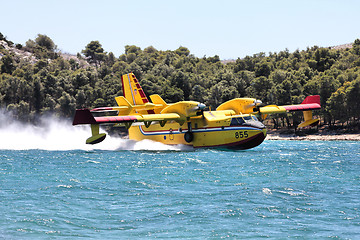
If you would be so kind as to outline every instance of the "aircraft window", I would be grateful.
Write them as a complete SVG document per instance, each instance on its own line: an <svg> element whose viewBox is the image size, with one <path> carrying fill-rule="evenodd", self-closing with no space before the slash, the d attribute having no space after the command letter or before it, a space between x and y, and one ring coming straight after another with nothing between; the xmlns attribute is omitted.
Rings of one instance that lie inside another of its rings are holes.
<svg viewBox="0 0 360 240"><path fill-rule="evenodd" d="M232 118L231 121L231 125L230 123L231 126L238 125L236 126L241 125L245 122L243 119L244 118L239 117L237 118Z"/></svg>
<svg viewBox="0 0 360 240"><path fill-rule="evenodd" d="M246 116L244 117L243 117L245 121L252 120L251 116Z"/></svg>
<svg viewBox="0 0 360 240"><path fill-rule="evenodd" d="M252 117L254 121L258 121L257 117L256 116L252 116Z"/></svg>

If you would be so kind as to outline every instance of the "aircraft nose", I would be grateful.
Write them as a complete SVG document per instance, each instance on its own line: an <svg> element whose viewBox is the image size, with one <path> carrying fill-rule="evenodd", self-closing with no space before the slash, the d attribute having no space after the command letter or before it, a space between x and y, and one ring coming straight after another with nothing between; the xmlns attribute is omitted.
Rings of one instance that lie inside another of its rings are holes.
<svg viewBox="0 0 360 240"><path fill-rule="evenodd" d="M242 125L244 125L254 127L260 129L265 129L265 125L259 121L247 121L247 122Z"/></svg>

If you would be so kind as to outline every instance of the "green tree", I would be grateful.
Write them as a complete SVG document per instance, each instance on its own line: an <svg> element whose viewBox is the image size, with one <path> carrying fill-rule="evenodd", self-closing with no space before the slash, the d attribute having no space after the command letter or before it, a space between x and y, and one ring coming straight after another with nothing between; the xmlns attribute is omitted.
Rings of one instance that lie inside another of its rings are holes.
<svg viewBox="0 0 360 240"><path fill-rule="evenodd" d="M325 75L320 78L319 86L321 101L321 105L325 106L326 104L326 102L333 92L335 92L339 87L339 82L337 81L331 76L330 76Z"/></svg>
<svg viewBox="0 0 360 240"><path fill-rule="evenodd" d="M320 78L319 87L321 103L322 106L326 106L326 103L334 91L335 92L339 87L339 82L337 81L331 76L330 76L325 75ZM324 119L326 123L332 124L333 121L332 116L326 108L323 108L322 111L324 114Z"/></svg>
<svg viewBox="0 0 360 240"><path fill-rule="evenodd" d="M262 63L257 63L255 66L255 73L256 77L265 76L263 77L268 77L270 75L271 71L271 67L269 63L264 61L260 62Z"/></svg>
<svg viewBox="0 0 360 240"><path fill-rule="evenodd" d="M33 84L33 95L32 104L34 108L36 113L40 113L41 110L43 106L43 86L40 80L38 79L36 79Z"/></svg>
<svg viewBox="0 0 360 240"><path fill-rule="evenodd" d="M150 54L158 52L157 51L157 49L152 46L150 46L146 48L145 47L144 52Z"/></svg>
<svg viewBox="0 0 360 240"><path fill-rule="evenodd" d="M350 116L352 116L353 120L358 122L358 129L360 126L359 127L360 113L360 103L359 99L360 93L360 78L359 76L356 80L352 81L348 88L346 90L346 94L347 104Z"/></svg>
<svg viewBox="0 0 360 240"><path fill-rule="evenodd" d="M279 105L283 105L290 104L291 102L292 97L291 93L292 87L292 83L288 80L284 80L281 84L277 85L277 102Z"/></svg>
<svg viewBox="0 0 360 240"><path fill-rule="evenodd" d="M96 67L100 66L101 62L105 59L106 55L102 46L99 42L100 41L91 41L82 52L87 58L88 62L91 63L95 64Z"/></svg>
<svg viewBox="0 0 360 240"><path fill-rule="evenodd" d="M133 54L137 55L141 52L141 48L134 45L126 45L125 48L125 53L126 55L131 53L135 53Z"/></svg>
<svg viewBox="0 0 360 240"><path fill-rule="evenodd" d="M48 50L51 51L55 51L57 47L51 38L46 35L38 34L37 39L36 37L35 42L38 46L43 47Z"/></svg>
<svg viewBox="0 0 360 240"><path fill-rule="evenodd" d="M149 96L153 94L160 94L162 91L162 83L166 81L165 80L162 76L156 76L152 74L146 74L140 81L140 83L145 93Z"/></svg>
<svg viewBox="0 0 360 240"><path fill-rule="evenodd" d="M58 107L57 105L59 115L65 117L72 117L75 111L76 102L73 96L72 98L68 93L64 92L63 93L61 97L60 96Z"/></svg>
<svg viewBox="0 0 360 240"><path fill-rule="evenodd" d="M47 113L52 113L54 110L55 112L56 102L53 98L53 97L48 94L47 94L44 100L43 105L44 107L42 108L42 112Z"/></svg>
<svg viewBox="0 0 360 240"><path fill-rule="evenodd" d="M35 63L34 68L34 73L37 73L41 71L39 70L45 69L48 65L48 61L44 59L43 59L39 60L39 61Z"/></svg>
<svg viewBox="0 0 360 240"><path fill-rule="evenodd" d="M189 78L181 71L177 71L170 77L171 85L176 87L180 89L182 89L184 96L184 100L189 100L189 97L191 93L191 86L189 80Z"/></svg>
<svg viewBox="0 0 360 240"><path fill-rule="evenodd" d="M352 48L354 52L356 55L360 55L360 39L356 39L353 44L353 48Z"/></svg>
<svg viewBox="0 0 360 240"><path fill-rule="evenodd" d="M110 52L107 57L106 60L107 66L112 67L116 60L115 55L111 52Z"/></svg>
<svg viewBox="0 0 360 240"><path fill-rule="evenodd" d="M190 52L190 50L188 48L181 46L179 48L175 50L175 53L181 56L189 56Z"/></svg>
<svg viewBox="0 0 360 240"><path fill-rule="evenodd" d="M343 123L348 119L349 115L349 110L347 106L346 101L347 96L345 90L349 87L350 83L351 82L346 82L344 85L331 94L330 98L327 100L326 105L326 109L330 114L334 120L336 119L341 121Z"/></svg>
<svg viewBox="0 0 360 240"><path fill-rule="evenodd" d="M30 107L29 103L22 100L21 100L18 105L17 108L17 114L19 119L23 121L28 121L30 112Z"/></svg>
<svg viewBox="0 0 360 240"><path fill-rule="evenodd" d="M134 53L128 53L126 57L127 61L129 64L135 61L136 58L136 54Z"/></svg>
<svg viewBox="0 0 360 240"><path fill-rule="evenodd" d="M75 74L72 78L72 85L73 85L75 89L79 89L90 82L89 78L87 77L86 72L82 71L78 72L73 74Z"/></svg>
<svg viewBox="0 0 360 240"><path fill-rule="evenodd" d="M197 101L203 103L205 100L206 93L206 89L200 85L196 84L192 89L192 94L190 98L192 100Z"/></svg>
<svg viewBox="0 0 360 240"><path fill-rule="evenodd" d="M273 99L272 99L271 95L274 93L271 90L273 86L273 82L269 79L263 76L256 78L246 90L248 96L259 99L265 103L271 103Z"/></svg>
<svg viewBox="0 0 360 240"><path fill-rule="evenodd" d="M164 86L163 84L162 95L164 100L169 103L174 103L179 101L183 101L184 99L183 95L184 95L182 90L178 88L170 86L171 85L166 84Z"/></svg>
<svg viewBox="0 0 360 240"><path fill-rule="evenodd" d="M16 68L15 64L12 57L9 55L7 55L2 58L1 59L1 73L5 73L12 74L12 73Z"/></svg>
<svg viewBox="0 0 360 240"><path fill-rule="evenodd" d="M78 109L86 107L85 105L86 101L86 96L84 90L80 90L76 95L75 97L76 101L76 108Z"/></svg>
<svg viewBox="0 0 360 240"><path fill-rule="evenodd" d="M211 87L207 97L206 98L206 105L211 106L212 109L214 109L220 105L220 104L225 102L231 99L235 98L239 96L237 91L235 87L230 85L229 84L226 80L222 80L222 81Z"/></svg>

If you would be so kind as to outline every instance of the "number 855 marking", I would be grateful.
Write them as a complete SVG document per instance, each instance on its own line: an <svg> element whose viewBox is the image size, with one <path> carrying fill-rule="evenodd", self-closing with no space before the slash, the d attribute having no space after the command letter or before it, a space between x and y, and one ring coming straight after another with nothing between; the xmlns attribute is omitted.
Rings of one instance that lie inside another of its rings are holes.
<svg viewBox="0 0 360 240"><path fill-rule="evenodd" d="M246 131L238 131L240 132L235 132L235 138L238 138L236 139L241 138L247 138L248 136L248 132Z"/></svg>

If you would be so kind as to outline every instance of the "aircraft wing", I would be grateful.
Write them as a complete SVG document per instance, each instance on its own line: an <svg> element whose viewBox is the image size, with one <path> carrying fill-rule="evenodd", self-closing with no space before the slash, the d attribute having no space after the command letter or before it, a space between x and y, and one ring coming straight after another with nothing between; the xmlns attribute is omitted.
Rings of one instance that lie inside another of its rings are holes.
<svg viewBox="0 0 360 240"><path fill-rule="evenodd" d="M91 113L89 109L77 109L75 115L73 122L73 125L86 124L103 124L126 123L141 122L162 121L176 120L181 119L179 115L175 113L158 114L138 115L113 116L110 116L94 117Z"/></svg>

